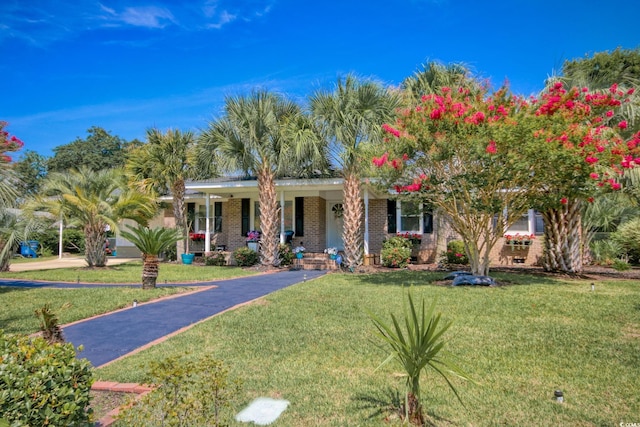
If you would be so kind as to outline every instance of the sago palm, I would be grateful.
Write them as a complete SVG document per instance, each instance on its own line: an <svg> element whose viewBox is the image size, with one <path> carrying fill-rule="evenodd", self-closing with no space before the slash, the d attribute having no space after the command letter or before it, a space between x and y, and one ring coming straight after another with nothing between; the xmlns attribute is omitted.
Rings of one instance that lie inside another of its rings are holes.
<svg viewBox="0 0 640 427"><path fill-rule="evenodd" d="M43 210L49 212L56 218L64 218L67 224L82 228L85 239L85 257L89 267L102 267L106 265L106 255L103 247L108 230L117 231L119 220L128 219L145 224L156 214L157 206L154 197L135 188L130 188L122 171L117 169L98 171L98 173L82 166L79 170L70 171L66 173L51 173L43 184L40 195L25 206L31 210Z"/></svg>
<svg viewBox="0 0 640 427"><path fill-rule="evenodd" d="M362 145L381 141L381 125L392 118L399 103L399 98L373 81L360 81L355 77L350 75L343 79L339 79L333 91L319 91L312 95L310 103L312 113L326 141L333 161L340 169L344 180L343 239L346 265L352 268L362 263L363 243L362 227L363 223L363 206L361 200L361 164L370 164L371 160L362 157Z"/></svg>
<svg viewBox="0 0 640 427"><path fill-rule="evenodd" d="M135 245L141 251L143 263L142 278L142 289L148 289L155 288L159 271L159 254L166 250L177 242L182 239L182 235L179 230L159 227L151 229L142 226L138 226L134 228L130 228L130 232L126 231L121 231L121 235Z"/></svg>
<svg viewBox="0 0 640 427"><path fill-rule="evenodd" d="M387 323L374 314L369 314L378 332L379 337L391 348L391 354L377 369L394 360L400 364L406 375L406 391L403 411L405 420L412 424L423 425L424 421L421 399L420 377L422 372L427 373L430 368L445 380L462 404L460 397L449 377L453 375L465 380L472 381L469 376L459 367L452 362L444 349L446 340L441 337L451 327L451 322L441 322L441 313L435 313L436 303L435 299L427 310L424 298L419 311L414 303L411 291L407 295L407 301L404 307L404 321L391 314L391 324Z"/></svg>

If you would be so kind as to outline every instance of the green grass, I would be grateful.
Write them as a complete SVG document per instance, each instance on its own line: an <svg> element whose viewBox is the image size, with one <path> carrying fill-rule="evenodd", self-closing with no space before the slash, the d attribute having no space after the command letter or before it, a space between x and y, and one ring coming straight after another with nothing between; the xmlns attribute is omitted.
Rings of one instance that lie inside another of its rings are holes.
<svg viewBox="0 0 640 427"><path fill-rule="evenodd" d="M24 288L0 287L0 328L9 333L17 333L30 334L39 331L39 323L34 314L35 310L43 307L46 303L50 304L52 312L57 315L61 325L121 308L131 306L134 299L142 302L177 293L185 292L191 288L177 287L166 287L149 290L143 290L139 288L108 287L71 289Z"/></svg>
<svg viewBox="0 0 640 427"><path fill-rule="evenodd" d="M159 345L98 370L100 379L140 382L150 361L188 352L190 357L209 354L222 359L231 366L232 374L244 380L243 405L259 396L281 397L292 402L278 422L278 426L379 426L398 425L401 421L390 409L401 393L404 381L393 363L373 372L388 353L378 347L373 325L364 310L368 309L388 319L388 312L402 314L403 286L413 284L415 298L438 299L438 310L455 323L445 336L450 340L447 347L459 363L481 386L455 381L467 408L461 406L442 379L431 373L422 377L424 403L428 421L434 425L616 425L621 422L637 422L640 406L640 285L631 281L605 281L596 283L596 292L591 292L590 282L555 280L524 275L494 274L508 286L492 288L446 287L432 283L442 274L410 272L371 275L334 274L274 293L254 303L205 322ZM553 401L554 389L563 389L566 403L561 405Z"/></svg>
<svg viewBox="0 0 640 427"><path fill-rule="evenodd" d="M65 282L102 283L141 283L142 267L141 260L102 268L89 268L85 267L17 272L0 272L0 278L7 278L31 280L44 280ZM169 283L183 283L207 281L237 277L255 274L254 272L236 267L219 267L196 265L189 265L166 263L161 263L159 269L158 284Z"/></svg>

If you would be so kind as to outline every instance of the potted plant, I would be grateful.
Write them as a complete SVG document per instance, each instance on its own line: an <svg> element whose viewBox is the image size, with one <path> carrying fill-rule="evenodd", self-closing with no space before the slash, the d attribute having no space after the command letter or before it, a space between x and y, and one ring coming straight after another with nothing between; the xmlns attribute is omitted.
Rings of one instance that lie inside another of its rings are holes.
<svg viewBox="0 0 640 427"><path fill-rule="evenodd" d="M324 253L328 254L330 259L334 261L337 257L338 252L337 248L333 247L331 247L324 250Z"/></svg>
<svg viewBox="0 0 640 427"><path fill-rule="evenodd" d="M304 255L305 248L302 245L295 247L293 250L297 259L302 259Z"/></svg>
<svg viewBox="0 0 640 427"><path fill-rule="evenodd" d="M189 213L187 216L187 222L185 225L185 229L183 233L185 244L185 253L181 254L181 259L183 264L192 265L195 255L196 254L190 253L190 240L191 240L189 231L193 223L193 215Z"/></svg>
<svg viewBox="0 0 640 427"><path fill-rule="evenodd" d="M246 239L247 243L247 247L248 247L258 253L258 249L259 241L261 237L261 232L259 231L252 230L247 233L247 237Z"/></svg>

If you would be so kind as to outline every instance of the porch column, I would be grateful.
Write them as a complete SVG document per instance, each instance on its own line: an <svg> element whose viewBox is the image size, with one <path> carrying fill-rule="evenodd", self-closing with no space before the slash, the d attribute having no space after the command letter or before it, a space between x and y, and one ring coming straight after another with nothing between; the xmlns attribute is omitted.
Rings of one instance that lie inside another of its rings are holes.
<svg viewBox="0 0 640 427"><path fill-rule="evenodd" d="M366 187L364 190L364 206L365 210L364 221L364 239L363 243L364 249L364 254L369 256L369 195L368 190Z"/></svg>
<svg viewBox="0 0 640 427"><path fill-rule="evenodd" d="M205 228L205 253L210 252L211 250L210 227L210 194L206 193L205 196L206 215Z"/></svg>
<svg viewBox="0 0 640 427"><path fill-rule="evenodd" d="M59 254L58 259L62 259L63 255L63 227L64 229L63 218L62 213L60 214L59 229L59 240L58 244L59 248Z"/></svg>
<svg viewBox="0 0 640 427"><path fill-rule="evenodd" d="M284 210L285 206L285 198L284 191L281 192L280 203L280 208L281 212L280 214L281 218L280 219L281 223L280 232L280 243L283 244L285 243L285 214Z"/></svg>

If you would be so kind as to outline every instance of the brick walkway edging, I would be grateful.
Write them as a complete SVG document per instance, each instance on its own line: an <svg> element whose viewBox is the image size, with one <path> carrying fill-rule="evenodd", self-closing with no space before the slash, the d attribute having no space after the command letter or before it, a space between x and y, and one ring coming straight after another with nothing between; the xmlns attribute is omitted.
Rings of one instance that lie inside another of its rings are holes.
<svg viewBox="0 0 640 427"><path fill-rule="evenodd" d="M108 391L115 392L137 394L136 399L139 399L154 389L152 387L147 385L143 385L135 383L122 383L103 381L95 381L90 390L97 391ZM116 420L116 418L122 406L115 408L109 412L94 424L94 427L110 427Z"/></svg>

